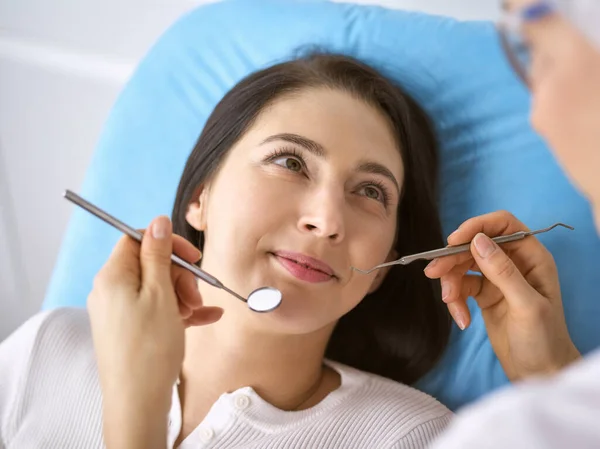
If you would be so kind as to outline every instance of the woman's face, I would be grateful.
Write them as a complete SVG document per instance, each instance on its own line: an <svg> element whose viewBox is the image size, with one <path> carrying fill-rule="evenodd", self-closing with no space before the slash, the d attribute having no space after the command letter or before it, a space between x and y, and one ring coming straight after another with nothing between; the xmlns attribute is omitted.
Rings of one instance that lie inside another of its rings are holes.
<svg viewBox="0 0 600 449"><path fill-rule="evenodd" d="M273 313L261 314L249 311L244 304L230 297L219 296L218 304L226 309L225 314L239 314L248 322L259 323L270 331L295 334L312 332L332 324L358 304L366 294L379 284L383 273L366 276L352 271L350 267L369 268L390 258L395 236L399 191L403 182L403 166L400 153L386 118L373 107L343 92L324 88L306 90L294 95L281 98L263 111L255 123L230 151L210 183L203 189L198 202L191 205L187 217L189 224L205 232L202 267L243 296L262 286L272 286L283 292L283 303ZM201 283L200 290L208 303L215 290Z"/></svg>

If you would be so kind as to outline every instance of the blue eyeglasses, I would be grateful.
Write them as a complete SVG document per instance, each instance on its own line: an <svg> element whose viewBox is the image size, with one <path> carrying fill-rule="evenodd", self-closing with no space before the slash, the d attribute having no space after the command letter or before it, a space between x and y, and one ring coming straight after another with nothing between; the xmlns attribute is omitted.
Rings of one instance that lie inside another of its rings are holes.
<svg viewBox="0 0 600 449"><path fill-rule="evenodd" d="M505 12L498 26L501 42L507 57L516 73L528 86L528 82L532 60L531 55L531 48L523 37L522 29L524 25L531 24L557 14L567 20L585 36L594 45L600 48L600 0L538 0L520 8Z"/></svg>
<svg viewBox="0 0 600 449"><path fill-rule="evenodd" d="M542 0L532 3L524 7L505 12L498 26L502 46L511 65L516 73L527 86L531 64L531 54L530 47L523 37L522 32L522 28L524 24L536 22L545 18L558 12L556 4L554 2L546 0Z"/></svg>

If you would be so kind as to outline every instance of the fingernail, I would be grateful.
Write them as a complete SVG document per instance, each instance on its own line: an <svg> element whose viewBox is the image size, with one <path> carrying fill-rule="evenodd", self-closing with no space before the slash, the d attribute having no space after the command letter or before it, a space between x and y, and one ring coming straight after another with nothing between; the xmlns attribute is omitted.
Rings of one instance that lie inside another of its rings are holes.
<svg viewBox="0 0 600 449"><path fill-rule="evenodd" d="M167 237L170 232L171 224L170 220L166 217L163 216L156 219L153 224L152 229L152 234L155 239L163 239Z"/></svg>
<svg viewBox="0 0 600 449"><path fill-rule="evenodd" d="M425 271L427 271L432 268L436 266L439 260L440 259L435 259L429 263L424 270Z"/></svg>
<svg viewBox="0 0 600 449"><path fill-rule="evenodd" d="M485 258L490 256L494 252L496 245L490 238L485 235L480 233L475 237L474 242L475 247L480 257Z"/></svg>
<svg viewBox="0 0 600 449"><path fill-rule="evenodd" d="M442 282L441 284L441 288L442 300L445 302L448 298L451 292L451 284L447 282Z"/></svg>
<svg viewBox="0 0 600 449"><path fill-rule="evenodd" d="M466 327L466 318L462 312L458 312L456 317L455 318L456 322L460 329L464 331Z"/></svg>
<svg viewBox="0 0 600 449"><path fill-rule="evenodd" d="M466 324L467 322L465 314L457 306L455 303L452 303L448 305L450 313L452 317L460 329L463 330L466 328Z"/></svg>

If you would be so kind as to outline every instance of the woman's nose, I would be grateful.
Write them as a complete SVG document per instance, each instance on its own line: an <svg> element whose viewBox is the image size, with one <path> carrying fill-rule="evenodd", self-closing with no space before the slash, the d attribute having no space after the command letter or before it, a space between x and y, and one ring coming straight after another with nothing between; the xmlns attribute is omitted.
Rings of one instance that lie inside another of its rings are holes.
<svg viewBox="0 0 600 449"><path fill-rule="evenodd" d="M344 221L344 193L333 191L323 191L318 194L313 195L305 204L305 212L301 216L298 225L301 232L310 233L316 237L329 239L334 243L338 243L344 239L345 230Z"/></svg>

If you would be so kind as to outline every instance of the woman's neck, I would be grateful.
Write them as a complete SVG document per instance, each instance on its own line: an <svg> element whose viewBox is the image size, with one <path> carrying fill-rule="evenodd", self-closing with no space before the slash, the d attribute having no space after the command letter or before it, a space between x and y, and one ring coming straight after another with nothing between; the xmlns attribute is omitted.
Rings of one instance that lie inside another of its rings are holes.
<svg viewBox="0 0 600 449"><path fill-rule="evenodd" d="M213 325L192 328L188 329L186 336L186 353L182 370L183 399L187 403L183 407L195 415L205 415L216 400L224 393L233 391L249 385L265 400L276 407L285 410L293 410L313 402L308 395L315 396L323 379L323 359L327 343L334 327L320 330L308 335L291 335L279 336L251 331L233 323L225 313L222 319Z"/></svg>

